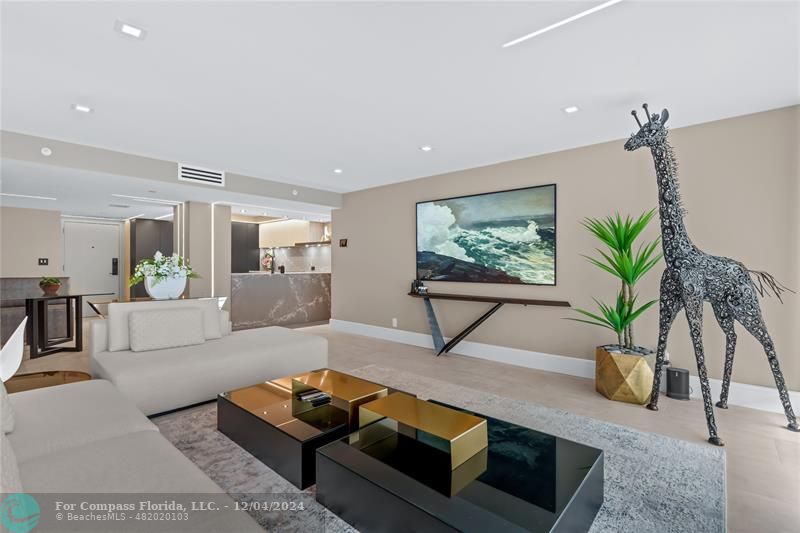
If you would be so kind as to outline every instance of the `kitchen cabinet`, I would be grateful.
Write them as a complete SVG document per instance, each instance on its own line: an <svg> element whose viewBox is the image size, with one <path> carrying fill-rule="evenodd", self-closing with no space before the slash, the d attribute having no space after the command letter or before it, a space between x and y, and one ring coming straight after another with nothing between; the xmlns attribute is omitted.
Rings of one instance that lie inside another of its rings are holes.
<svg viewBox="0 0 800 533"><path fill-rule="evenodd" d="M259 270L260 251L259 248L259 225L252 223L231 222L231 269L232 273L246 273L252 270Z"/></svg>
<svg viewBox="0 0 800 533"><path fill-rule="evenodd" d="M261 223L259 229L259 246L262 248L269 248L293 246L295 243L318 242L323 239L325 223L313 222L301 220L284 220L284 221Z"/></svg>
<svg viewBox="0 0 800 533"><path fill-rule="evenodd" d="M173 222L167 221L144 219L131 219L130 224L130 270L132 274L137 263L143 259L153 258L154 254L159 251L166 256L173 254ZM140 283L130 288L130 297L148 297L144 283Z"/></svg>

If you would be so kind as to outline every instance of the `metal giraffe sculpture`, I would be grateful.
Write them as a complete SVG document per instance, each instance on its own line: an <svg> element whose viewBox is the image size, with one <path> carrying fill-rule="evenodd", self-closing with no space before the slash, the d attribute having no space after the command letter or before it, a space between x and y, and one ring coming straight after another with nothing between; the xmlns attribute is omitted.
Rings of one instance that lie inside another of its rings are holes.
<svg viewBox="0 0 800 533"><path fill-rule="evenodd" d="M643 105L648 120L642 125L635 111L631 111L640 129L625 143L625 150L632 151L644 147L650 148L655 164L659 196L659 207L663 250L666 266L660 284L660 322L654 382L648 409L657 410L661 372L669 331L678 312L684 308L689 325L697 363L706 419L711 443L720 446L724 445L717 433L702 344L703 304L710 301L716 319L726 336L726 352L722 391L717 407L726 409L736 340L733 322L737 321L761 343L766 353L785 412L790 430L800 431L792 407L772 341L763 320L757 296L771 289L778 297L785 288L768 273L748 270L743 264L728 258L709 255L699 250L691 241L685 228L677 180L677 165L673 151L667 140L668 131L665 125L670 115L665 108L661 114L649 114L648 107ZM754 284L751 275L755 277L758 285Z"/></svg>

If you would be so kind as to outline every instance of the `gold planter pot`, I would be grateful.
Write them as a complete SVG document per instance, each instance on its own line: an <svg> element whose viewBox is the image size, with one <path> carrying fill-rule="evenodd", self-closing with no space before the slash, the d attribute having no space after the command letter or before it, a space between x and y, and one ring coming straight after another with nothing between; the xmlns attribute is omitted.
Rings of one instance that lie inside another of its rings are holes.
<svg viewBox="0 0 800 533"><path fill-rule="evenodd" d="M596 367L595 374L596 390L609 399L617 401L639 404L644 404L649 401L653 385L654 373L655 353L644 356L610 352L603 347L596 347Z"/></svg>

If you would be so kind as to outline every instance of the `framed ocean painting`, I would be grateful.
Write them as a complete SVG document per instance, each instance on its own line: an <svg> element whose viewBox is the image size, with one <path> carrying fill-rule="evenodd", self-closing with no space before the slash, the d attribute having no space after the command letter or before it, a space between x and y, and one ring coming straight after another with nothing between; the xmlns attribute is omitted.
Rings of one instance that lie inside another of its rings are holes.
<svg viewBox="0 0 800 533"><path fill-rule="evenodd" d="M417 279L435 281L556 285L556 185L551 184L525 188L421 202L416 204L416 263Z"/></svg>

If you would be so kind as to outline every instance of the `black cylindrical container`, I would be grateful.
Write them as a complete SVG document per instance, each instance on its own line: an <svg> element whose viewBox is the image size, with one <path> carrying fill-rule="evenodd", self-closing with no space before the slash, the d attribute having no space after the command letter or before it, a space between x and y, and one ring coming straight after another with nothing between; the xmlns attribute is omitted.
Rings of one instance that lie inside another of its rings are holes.
<svg viewBox="0 0 800 533"><path fill-rule="evenodd" d="M667 372L667 396L674 399L685 400L689 400L690 398L689 371L685 369L670 367Z"/></svg>

